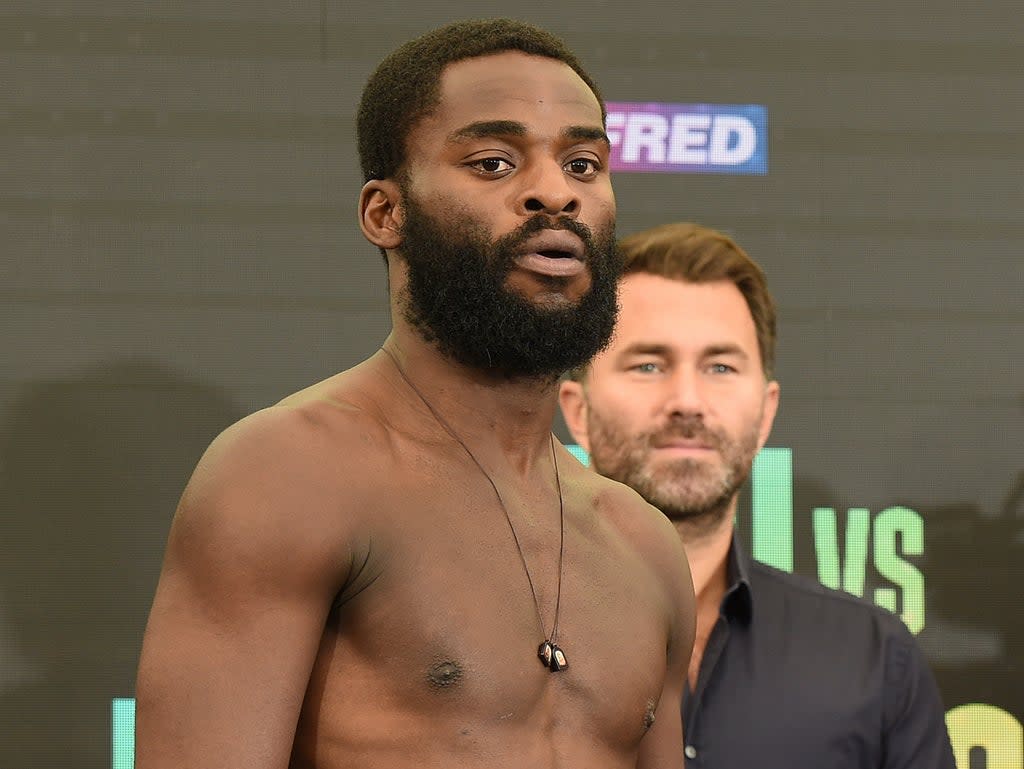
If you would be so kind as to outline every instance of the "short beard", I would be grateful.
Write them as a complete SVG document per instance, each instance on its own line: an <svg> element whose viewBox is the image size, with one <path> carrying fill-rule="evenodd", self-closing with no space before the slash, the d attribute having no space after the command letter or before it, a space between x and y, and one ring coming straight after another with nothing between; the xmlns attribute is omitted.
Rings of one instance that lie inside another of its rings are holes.
<svg viewBox="0 0 1024 769"><path fill-rule="evenodd" d="M588 428L592 465L597 472L631 487L675 523L684 525L689 539L700 539L719 529L732 509L733 503L749 475L757 450L759 435L757 425L737 440L731 440L724 432L707 428L699 416L677 415L662 429L654 433L630 434L624 427L598 417L592 409L588 409ZM671 437L698 438L717 450L722 458L722 467L716 467L697 459L683 458L651 468L650 457L653 444Z"/></svg>
<svg viewBox="0 0 1024 769"><path fill-rule="evenodd" d="M566 371L586 363L609 343L617 313L616 283L621 269L612 225L594 234L588 227L568 217L553 218L540 213L512 232L492 242L480 223L457 213L443 223L431 217L406 189L401 254L409 266L404 316L426 341L434 343L445 356L464 365L502 379L540 379L553 381ZM580 237L585 247L584 257L592 282L589 290L573 307L541 308L506 288L505 282L521 246L528 238L546 229L565 229Z"/></svg>

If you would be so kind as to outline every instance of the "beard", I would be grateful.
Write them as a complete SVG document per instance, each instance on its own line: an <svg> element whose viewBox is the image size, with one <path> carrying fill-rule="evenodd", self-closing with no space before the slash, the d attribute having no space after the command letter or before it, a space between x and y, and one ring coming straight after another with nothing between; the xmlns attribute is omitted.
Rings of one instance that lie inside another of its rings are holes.
<svg viewBox="0 0 1024 769"><path fill-rule="evenodd" d="M709 534L720 526L729 512L733 501L749 475L759 442L759 422L752 423L750 428L734 439L722 430L708 428L699 415L676 415L662 428L653 432L631 433L624 425L598 417L593 409L588 409L588 427L592 466L600 474L632 487L649 503L660 510L673 522L684 522L694 537ZM652 447L677 438L698 439L718 452L720 464L695 458L678 458L652 465Z"/></svg>
<svg viewBox="0 0 1024 769"><path fill-rule="evenodd" d="M507 379L531 378L555 380L566 371L586 363L609 343L617 313L616 285L621 268L612 224L596 233L574 219L537 214L513 232L492 241L481 224L467 215L440 222L436 220L405 190L406 214L401 230L403 241L400 251L408 266L408 281L403 311L405 317L426 341L435 343L443 355L468 367ZM565 229L577 235L584 244L584 259L590 274L590 288L573 306L543 307L508 289L504 284L527 239L546 229Z"/></svg>

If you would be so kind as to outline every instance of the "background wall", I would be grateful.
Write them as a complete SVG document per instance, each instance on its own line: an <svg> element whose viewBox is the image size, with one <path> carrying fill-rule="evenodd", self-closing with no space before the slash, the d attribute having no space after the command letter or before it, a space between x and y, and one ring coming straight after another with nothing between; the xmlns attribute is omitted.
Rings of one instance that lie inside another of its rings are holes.
<svg viewBox="0 0 1024 769"><path fill-rule="evenodd" d="M1022 307L1024 64L1018 3L791 0L784 9L747 3L437 2L377 7L333 0L2 0L0 18L0 767L111 766L111 698L131 697L140 639L172 510L202 448L229 422L370 355L388 332L383 265L356 228L355 203L360 185L353 127L358 92L380 57L409 37L457 17L513 15L561 34L582 57L611 101L766 105L770 140L767 176L617 174L621 235L669 220L691 219L731 232L766 269L780 305L779 373L784 402L770 446L789 449L793 568L812 575L858 568L850 554L867 547L861 593L890 589L897 612L919 591L924 605L919 634L951 709L976 702L960 740L961 768L1020 767L1020 722L1024 717L1024 623L1019 610L1024 564L1024 311ZM923 546L915 550L909 529L883 542L879 516L896 505L913 511L923 524ZM884 563L908 564L921 583L895 575Z"/></svg>

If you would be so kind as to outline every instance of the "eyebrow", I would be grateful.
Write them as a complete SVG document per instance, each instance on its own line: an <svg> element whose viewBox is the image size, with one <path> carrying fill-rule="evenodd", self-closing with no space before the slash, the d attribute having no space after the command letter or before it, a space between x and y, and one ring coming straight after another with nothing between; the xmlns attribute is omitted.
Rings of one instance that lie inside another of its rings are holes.
<svg viewBox="0 0 1024 769"><path fill-rule="evenodd" d="M639 355L654 355L666 357L670 355L671 351L668 345L651 343L641 343L634 343L629 345L620 352L620 356Z"/></svg>
<svg viewBox="0 0 1024 769"><path fill-rule="evenodd" d="M708 357L712 357L720 355L735 355L745 359L748 355L744 349L738 345L732 344L719 344L710 346L704 350L704 355Z"/></svg>
<svg viewBox="0 0 1024 769"><path fill-rule="evenodd" d="M600 128L588 126L571 126L562 131L562 137L566 139L578 141L598 141L610 147L610 141L605 131Z"/></svg>
<svg viewBox="0 0 1024 769"><path fill-rule="evenodd" d="M528 132L526 125L520 122L511 120L476 121L460 128L448 135L447 139L448 143L458 143L480 138L513 136L518 137L526 136ZM610 146L610 142L605 131L597 127L577 125L567 127L560 132L561 139L572 141L597 141Z"/></svg>
<svg viewBox="0 0 1024 769"><path fill-rule="evenodd" d="M623 349L620 354L624 356L631 355L655 355L669 358L672 354L671 346L664 344L639 342L630 345ZM750 357L739 345L724 343L711 345L701 351L702 357L713 357L721 355L734 355L744 358Z"/></svg>

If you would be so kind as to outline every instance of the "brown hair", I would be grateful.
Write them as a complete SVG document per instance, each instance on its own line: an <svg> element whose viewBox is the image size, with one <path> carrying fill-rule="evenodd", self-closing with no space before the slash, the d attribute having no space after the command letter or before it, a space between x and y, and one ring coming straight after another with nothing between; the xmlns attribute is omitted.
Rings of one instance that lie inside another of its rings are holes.
<svg viewBox="0 0 1024 769"><path fill-rule="evenodd" d="M693 283L703 283L726 280L736 285L746 301L755 326L763 371L767 379L772 379L775 360L776 314L774 301L768 289L765 273L733 239L721 232L693 223L669 223L652 228L622 239L619 244L623 263L623 277L637 272ZM571 372L572 379L581 380L585 375L586 369Z"/></svg>
<svg viewBox="0 0 1024 769"><path fill-rule="evenodd" d="M767 378L772 378L775 360L776 314L774 301L768 289L765 273L733 239L721 232L693 223L669 223L623 238L620 245L624 266L624 274L643 273L695 283L727 280L736 285L746 301L755 326L763 370Z"/></svg>

